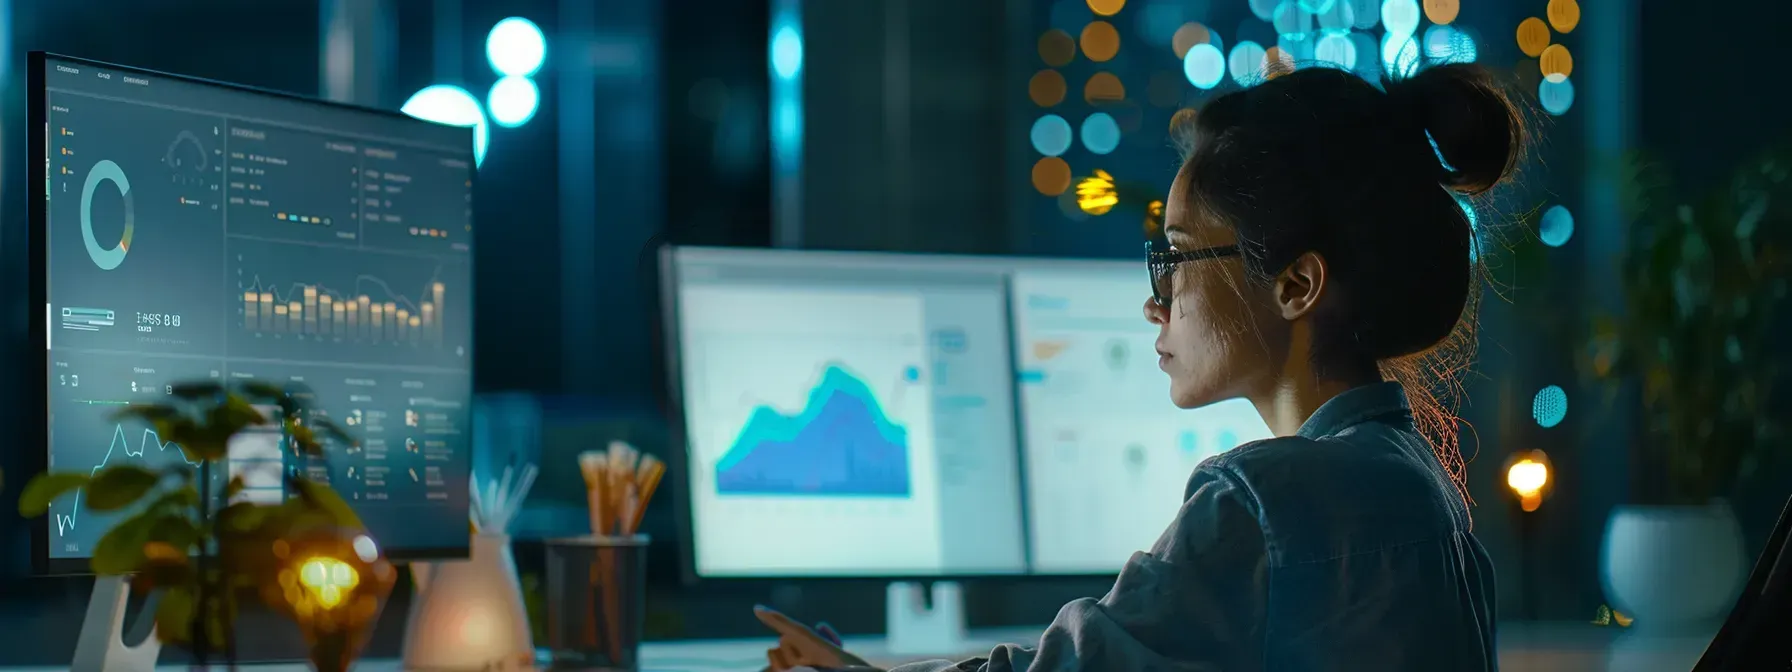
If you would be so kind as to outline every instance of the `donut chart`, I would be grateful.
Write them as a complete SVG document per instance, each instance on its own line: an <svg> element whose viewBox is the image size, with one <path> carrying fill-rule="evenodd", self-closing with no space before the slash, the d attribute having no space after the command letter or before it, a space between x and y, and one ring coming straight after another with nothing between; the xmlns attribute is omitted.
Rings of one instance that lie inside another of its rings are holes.
<svg viewBox="0 0 1792 672"><path fill-rule="evenodd" d="M130 183L122 169L111 160L100 160L89 170L83 187L80 214L82 234L87 253L97 267L103 270L113 270L122 263L130 247L134 225L134 208ZM122 235L113 247L104 247L97 238L93 229L92 208L95 192L102 182L113 182L123 196L125 208Z"/></svg>

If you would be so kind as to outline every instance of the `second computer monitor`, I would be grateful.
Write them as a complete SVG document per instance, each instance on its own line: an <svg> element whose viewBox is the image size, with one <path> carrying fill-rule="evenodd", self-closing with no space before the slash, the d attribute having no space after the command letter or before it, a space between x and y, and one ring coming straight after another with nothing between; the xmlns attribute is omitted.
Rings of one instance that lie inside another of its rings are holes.
<svg viewBox="0 0 1792 672"><path fill-rule="evenodd" d="M1143 318L1143 302L1150 294L1145 262L1038 261L1016 267L1010 282L1028 508L1030 569L1038 574L1104 574L1117 572L1133 552L1150 548L1177 514L1189 475L1201 461L1245 442L1270 437L1270 431L1249 401L1233 400L1189 412L1171 406L1169 377L1159 367L1154 344L1160 329Z"/></svg>
<svg viewBox="0 0 1792 672"><path fill-rule="evenodd" d="M1004 267L989 260L867 254L671 248L665 261L676 374L687 445L686 476L694 572L702 578L829 576L885 577L1014 574L1025 572Z"/></svg>

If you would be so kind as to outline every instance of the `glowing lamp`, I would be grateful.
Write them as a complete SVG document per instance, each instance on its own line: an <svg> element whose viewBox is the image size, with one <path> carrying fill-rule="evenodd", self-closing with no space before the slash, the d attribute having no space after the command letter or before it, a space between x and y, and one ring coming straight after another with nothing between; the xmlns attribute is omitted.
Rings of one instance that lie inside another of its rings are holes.
<svg viewBox="0 0 1792 672"><path fill-rule="evenodd" d="M1506 474L1506 483L1516 496L1523 511L1532 512L1538 509L1551 484L1550 465L1547 457L1541 450L1515 455L1508 463Z"/></svg>
<svg viewBox="0 0 1792 672"><path fill-rule="evenodd" d="M299 625L309 647L313 666L319 672L345 672L369 639L384 602L396 580L396 572L370 537L359 531L344 534L320 533L293 540L281 539L273 543L273 557L278 566L274 581L263 584L263 598L268 604L288 614Z"/></svg>
<svg viewBox="0 0 1792 672"><path fill-rule="evenodd" d="M1078 182L1075 189L1077 206L1084 212L1090 215L1103 215L1112 210L1119 202L1118 190L1111 174L1099 169L1093 175Z"/></svg>

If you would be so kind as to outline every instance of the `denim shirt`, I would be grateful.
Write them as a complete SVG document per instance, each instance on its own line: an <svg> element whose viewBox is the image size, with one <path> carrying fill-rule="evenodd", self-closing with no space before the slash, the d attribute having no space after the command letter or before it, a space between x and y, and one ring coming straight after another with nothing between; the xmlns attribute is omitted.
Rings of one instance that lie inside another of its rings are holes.
<svg viewBox="0 0 1792 672"><path fill-rule="evenodd" d="M1328 401L1294 435L1249 443L1204 461L1191 476L1177 518L1149 551L1133 554L1104 598L1075 600L1062 608L1037 647L1001 645L987 657L960 662L934 661L900 666L891 672L1060 670L1329 671L1422 672L1496 670L1494 572L1488 554L1470 532L1470 515L1458 491L1415 426L1403 389L1395 382L1356 387Z"/></svg>

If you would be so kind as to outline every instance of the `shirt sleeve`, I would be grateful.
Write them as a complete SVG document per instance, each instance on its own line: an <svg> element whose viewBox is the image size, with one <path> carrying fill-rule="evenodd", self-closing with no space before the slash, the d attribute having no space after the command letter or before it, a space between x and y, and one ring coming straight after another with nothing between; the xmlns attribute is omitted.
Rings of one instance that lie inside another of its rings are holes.
<svg viewBox="0 0 1792 672"><path fill-rule="evenodd" d="M1203 464L1190 479L1186 500L1174 521L1149 552L1134 553L1122 569L1113 588L1102 599L1077 599L1062 608L1037 647L999 646L986 658L959 662L931 661L900 666L891 672L991 672L1097 670L1249 671L1263 668L1263 641L1269 574L1268 554L1255 500L1228 469Z"/></svg>

